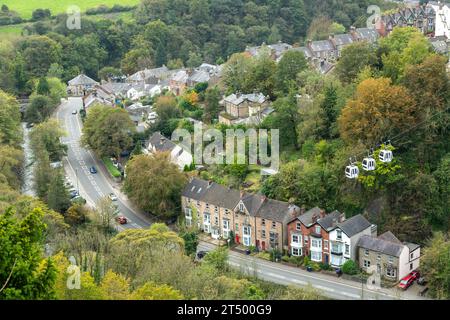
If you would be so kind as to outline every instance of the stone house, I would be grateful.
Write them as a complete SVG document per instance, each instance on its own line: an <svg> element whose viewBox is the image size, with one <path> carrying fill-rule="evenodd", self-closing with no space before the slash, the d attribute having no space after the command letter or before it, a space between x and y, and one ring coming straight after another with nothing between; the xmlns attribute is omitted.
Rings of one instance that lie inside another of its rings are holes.
<svg viewBox="0 0 450 320"><path fill-rule="evenodd" d="M392 233L389 231L377 237L365 235L360 238L358 242L358 261L360 268L366 272L370 272L374 269L380 274L382 278L392 281L398 281L419 267L420 261L420 246L412 243L403 243L395 237Z"/></svg>
<svg viewBox="0 0 450 320"><path fill-rule="evenodd" d="M237 94L232 94L224 98L221 102L225 109L226 110L219 115L219 122L224 123L229 125L232 124L240 119L245 119L254 116L262 115L263 111L269 106L269 98L260 93L247 94L235 93Z"/></svg>
<svg viewBox="0 0 450 320"><path fill-rule="evenodd" d="M94 87L95 86L99 84L98 82L92 79L84 74L81 74L76 77L69 81L68 80L68 85L67 90L68 94L72 96L84 96L88 94Z"/></svg>

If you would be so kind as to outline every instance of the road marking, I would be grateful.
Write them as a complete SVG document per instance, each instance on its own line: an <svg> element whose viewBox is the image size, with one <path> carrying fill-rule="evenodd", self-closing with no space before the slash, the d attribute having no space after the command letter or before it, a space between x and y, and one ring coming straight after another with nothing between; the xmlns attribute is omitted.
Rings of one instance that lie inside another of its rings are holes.
<svg viewBox="0 0 450 320"><path fill-rule="evenodd" d="M308 285L308 283L304 281L296 279L291 279L292 282L297 283L301 285Z"/></svg>
<svg viewBox="0 0 450 320"><path fill-rule="evenodd" d="M320 285L313 285L313 287L317 288L316 289L332 292L336 291L335 290L331 288L322 286Z"/></svg>
<svg viewBox="0 0 450 320"><path fill-rule="evenodd" d="M286 277L281 275L276 274L271 272L268 272L267 275L281 279L286 279Z"/></svg>
<svg viewBox="0 0 450 320"><path fill-rule="evenodd" d="M353 298L357 299L361 299L361 296L359 295L349 293L345 292L340 292L340 294Z"/></svg>

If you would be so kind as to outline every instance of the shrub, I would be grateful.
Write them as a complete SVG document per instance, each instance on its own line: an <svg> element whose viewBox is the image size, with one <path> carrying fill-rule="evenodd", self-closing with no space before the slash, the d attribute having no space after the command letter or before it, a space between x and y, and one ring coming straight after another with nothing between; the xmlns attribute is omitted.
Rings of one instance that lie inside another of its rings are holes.
<svg viewBox="0 0 450 320"><path fill-rule="evenodd" d="M119 170L117 169L109 158L104 157L102 159L108 171L112 176L116 178L121 177L121 174Z"/></svg>
<svg viewBox="0 0 450 320"><path fill-rule="evenodd" d="M289 259L289 263L291 263L297 266L298 266L302 265L303 261L303 257L291 256Z"/></svg>
<svg viewBox="0 0 450 320"><path fill-rule="evenodd" d="M328 264L323 263L319 263L320 269L323 270L327 271L332 270L332 267Z"/></svg>
<svg viewBox="0 0 450 320"><path fill-rule="evenodd" d="M343 264L342 269L341 267L343 273L350 275L355 275L359 273L359 268L356 263L352 260L348 260Z"/></svg>
<svg viewBox="0 0 450 320"><path fill-rule="evenodd" d="M284 262L289 262L290 260L291 259L287 256L286 255L282 256L281 260Z"/></svg>

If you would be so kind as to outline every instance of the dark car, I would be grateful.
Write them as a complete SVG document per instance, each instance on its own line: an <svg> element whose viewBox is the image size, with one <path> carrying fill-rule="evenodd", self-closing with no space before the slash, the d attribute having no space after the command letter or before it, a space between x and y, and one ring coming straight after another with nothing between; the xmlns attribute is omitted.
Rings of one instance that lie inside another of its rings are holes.
<svg viewBox="0 0 450 320"><path fill-rule="evenodd" d="M199 260L204 258L204 256L209 252L205 251L198 251L196 256Z"/></svg>
<svg viewBox="0 0 450 320"><path fill-rule="evenodd" d="M96 174L97 172L96 168L94 166L89 169L91 174Z"/></svg>
<svg viewBox="0 0 450 320"><path fill-rule="evenodd" d="M127 222L128 222L126 217L122 216L118 216L116 219L119 224L124 225L122 224L127 224Z"/></svg>
<svg viewBox="0 0 450 320"><path fill-rule="evenodd" d="M427 283L426 279L424 278L426 277L421 276L423 277L419 277L417 280L417 284L423 286L425 286Z"/></svg>

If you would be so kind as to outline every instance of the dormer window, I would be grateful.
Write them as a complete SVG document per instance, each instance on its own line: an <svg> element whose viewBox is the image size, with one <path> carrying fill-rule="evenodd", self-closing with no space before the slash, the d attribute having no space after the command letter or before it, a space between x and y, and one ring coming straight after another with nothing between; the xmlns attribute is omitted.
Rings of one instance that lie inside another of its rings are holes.
<svg viewBox="0 0 450 320"><path fill-rule="evenodd" d="M244 212L244 207L243 203L240 203L239 206L239 210L240 212Z"/></svg>
<svg viewBox="0 0 450 320"><path fill-rule="evenodd" d="M342 231L341 230L337 230L336 232L337 236L336 235L337 240L342 240Z"/></svg>
<svg viewBox="0 0 450 320"><path fill-rule="evenodd" d="M316 226L315 229L315 233L317 234L321 234L321 227L320 226Z"/></svg>

